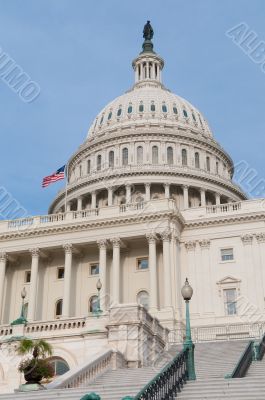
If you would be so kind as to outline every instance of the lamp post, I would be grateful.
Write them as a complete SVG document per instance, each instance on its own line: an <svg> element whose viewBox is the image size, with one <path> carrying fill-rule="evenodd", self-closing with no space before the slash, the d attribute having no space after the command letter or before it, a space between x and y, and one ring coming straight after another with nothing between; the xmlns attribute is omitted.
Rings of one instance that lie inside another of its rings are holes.
<svg viewBox="0 0 265 400"><path fill-rule="evenodd" d="M97 298L97 307L96 312L97 318L100 314L101 312L102 314L102 310L100 308L100 291L102 287L102 284L99 278L96 285L98 293Z"/></svg>
<svg viewBox="0 0 265 400"><path fill-rule="evenodd" d="M15 320L10 324L13 325L18 325L25 324L27 323L27 319L25 318L24 311L24 306L25 298L27 293L26 292L25 288L24 286L21 292L22 304L20 317Z"/></svg>
<svg viewBox="0 0 265 400"><path fill-rule="evenodd" d="M189 307L189 301L190 301L193 294L193 290L189 283L187 277L184 285L181 290L181 293L185 301L186 305L186 336L184 344L184 350L188 349L187 360L188 381L189 380L196 380L195 368L194 359L194 348L195 346L192 341L191 334L190 320Z"/></svg>

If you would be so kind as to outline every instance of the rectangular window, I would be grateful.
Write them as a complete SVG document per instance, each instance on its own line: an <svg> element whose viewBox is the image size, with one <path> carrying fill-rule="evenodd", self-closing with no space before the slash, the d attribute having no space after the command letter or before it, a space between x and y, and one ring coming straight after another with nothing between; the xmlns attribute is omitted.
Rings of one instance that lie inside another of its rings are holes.
<svg viewBox="0 0 265 400"><path fill-rule="evenodd" d="M236 301L236 289L225 289L224 292L224 302L226 315L235 315L237 314Z"/></svg>
<svg viewBox="0 0 265 400"><path fill-rule="evenodd" d="M221 249L221 260L224 261L229 261L234 260L233 248L228 248L226 249Z"/></svg>
<svg viewBox="0 0 265 400"><path fill-rule="evenodd" d="M25 271L25 278L24 282L26 283L30 283L31 279L31 271Z"/></svg>
<svg viewBox="0 0 265 400"><path fill-rule="evenodd" d="M57 270L57 279L64 279L64 267L59 267Z"/></svg>
<svg viewBox="0 0 265 400"><path fill-rule="evenodd" d="M99 273L99 264L97 263L93 264L91 264L90 267L90 275L98 275Z"/></svg>
<svg viewBox="0 0 265 400"><path fill-rule="evenodd" d="M140 258L138 259L137 260L137 269L140 270L144 270L148 269L148 258Z"/></svg>

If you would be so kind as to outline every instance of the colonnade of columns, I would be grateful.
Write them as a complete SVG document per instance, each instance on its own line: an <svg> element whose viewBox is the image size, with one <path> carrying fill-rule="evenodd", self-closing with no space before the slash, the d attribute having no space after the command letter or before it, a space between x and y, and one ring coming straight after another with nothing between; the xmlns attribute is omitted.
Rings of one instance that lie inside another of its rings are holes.
<svg viewBox="0 0 265 400"><path fill-rule="evenodd" d="M150 311L155 312L159 310L158 294L160 291L160 284L162 284L163 299L161 299L162 309L173 308L172 297L172 283L171 270L170 241L172 238L169 232L164 232L160 234L150 234L146 235L149 252L149 267L148 271L149 275L149 297ZM99 277L102 284L102 288L100 294L101 300L100 304L103 311L107 309L110 303L115 304L122 303L121 280L121 258L120 253L122 241L119 237L107 239L102 239L97 242L99 253ZM71 243L67 243L62 246L64 251L64 281L63 296L62 317L66 318L70 317L72 313L71 306L73 302L72 278L73 276L73 255L74 247ZM28 305L28 313L27 318L29 322L36 320L37 315L39 276L39 268L41 253L40 248L34 248L29 250L31 257L31 272L30 287ZM0 324L3 319L2 312L5 302L3 297L8 256L4 251L0 255ZM163 280L161 283L158 279L157 244L162 239L163 249ZM112 289L110 294L107 276L107 250L111 245L113 253L112 264Z"/></svg>
<svg viewBox="0 0 265 400"><path fill-rule="evenodd" d="M199 191L200 197L200 203L201 207L206 207L206 195L207 191L205 189L192 186L183 185L178 186L181 187L183 192L183 208L186 209L190 207L189 202L189 189L193 188ZM129 184L125 184L126 194L126 204L132 203L131 202L132 193L131 195L133 185ZM115 187L108 187L107 192L108 190L107 200L108 198L108 205L111 206L113 205ZM144 184L145 190L145 201L151 201L151 185L153 185L149 183ZM94 209L97 207L97 191L95 190L91 192L91 208ZM170 198L170 188L172 185L168 183L163 184L164 188L164 198ZM214 197L215 201L215 205L221 205L221 195L218 193L210 192ZM83 197L82 195L77 198L77 211L81 211L83 208ZM70 211L71 207L71 200L69 200L67 204L67 211ZM225 202L232 202L228 197Z"/></svg>

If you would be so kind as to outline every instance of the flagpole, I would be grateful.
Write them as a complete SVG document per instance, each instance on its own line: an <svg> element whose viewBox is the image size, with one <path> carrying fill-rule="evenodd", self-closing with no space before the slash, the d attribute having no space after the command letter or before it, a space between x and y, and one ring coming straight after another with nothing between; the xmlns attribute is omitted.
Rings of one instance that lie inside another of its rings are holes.
<svg viewBox="0 0 265 400"><path fill-rule="evenodd" d="M65 173L66 178L65 193L65 214L67 210L67 203L68 187L68 162L66 165L66 175Z"/></svg>

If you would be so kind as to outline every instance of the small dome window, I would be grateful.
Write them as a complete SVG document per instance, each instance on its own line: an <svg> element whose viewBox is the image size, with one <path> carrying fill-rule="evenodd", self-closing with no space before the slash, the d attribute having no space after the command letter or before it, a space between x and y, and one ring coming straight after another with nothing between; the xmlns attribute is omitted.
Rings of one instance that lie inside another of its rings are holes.
<svg viewBox="0 0 265 400"><path fill-rule="evenodd" d="M117 115L118 117L121 116L122 110L120 107L117 112Z"/></svg>
<svg viewBox="0 0 265 400"><path fill-rule="evenodd" d="M128 110L129 115L131 112L132 114L133 109L131 105L129 105Z"/></svg>
<svg viewBox="0 0 265 400"><path fill-rule="evenodd" d="M184 108L183 110L183 114L186 119L188 116L187 112Z"/></svg>
<svg viewBox="0 0 265 400"><path fill-rule="evenodd" d="M174 114L178 114L178 111L176 106L173 106L173 112Z"/></svg>
<svg viewBox="0 0 265 400"><path fill-rule="evenodd" d="M108 115L108 119L109 121L112 117L112 112L110 111Z"/></svg>
<svg viewBox="0 0 265 400"><path fill-rule="evenodd" d="M167 111L167 107L164 103L162 106L162 112L166 113Z"/></svg>
<svg viewBox="0 0 265 400"><path fill-rule="evenodd" d="M154 112L155 110L155 105L153 102L151 105L151 111Z"/></svg>
<svg viewBox="0 0 265 400"><path fill-rule="evenodd" d="M100 125L102 125L104 119L104 115L103 114L100 121Z"/></svg>
<svg viewBox="0 0 265 400"><path fill-rule="evenodd" d="M144 106L145 105L141 104L139 106L139 112L143 112L144 110Z"/></svg>
<svg viewBox="0 0 265 400"><path fill-rule="evenodd" d="M195 123L196 121L197 123L195 115L193 114L195 113L192 113L192 117Z"/></svg>

